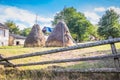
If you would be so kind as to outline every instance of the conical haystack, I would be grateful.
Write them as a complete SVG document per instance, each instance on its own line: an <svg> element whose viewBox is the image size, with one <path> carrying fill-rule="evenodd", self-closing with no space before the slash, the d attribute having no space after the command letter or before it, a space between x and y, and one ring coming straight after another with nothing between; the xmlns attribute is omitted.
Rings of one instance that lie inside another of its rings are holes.
<svg viewBox="0 0 120 80"><path fill-rule="evenodd" d="M24 47L40 47L45 46L45 38L38 24L35 24L32 28L31 32L30 33L26 39L24 45Z"/></svg>
<svg viewBox="0 0 120 80"><path fill-rule="evenodd" d="M60 21L56 26L53 31L49 36L46 42L46 46L49 47L58 47L67 46L71 46L75 43L73 43L71 35L68 28L64 22Z"/></svg>

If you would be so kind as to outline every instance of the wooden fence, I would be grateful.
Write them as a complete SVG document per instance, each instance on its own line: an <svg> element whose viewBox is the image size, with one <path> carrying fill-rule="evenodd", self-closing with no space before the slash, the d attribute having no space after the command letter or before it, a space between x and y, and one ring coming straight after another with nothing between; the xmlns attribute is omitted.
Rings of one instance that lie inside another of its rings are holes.
<svg viewBox="0 0 120 80"><path fill-rule="evenodd" d="M0 57L0 64L5 66L6 67L13 67L28 66L34 65L49 64L58 63L71 62L84 61L95 60L110 59L114 59L114 63L116 67L117 71L118 70L120 69L120 63L119 59L120 57L120 53L117 53L116 46L115 48L115 43L120 42L120 38L115 38L111 39L99 41L89 43L79 44L75 46L66 47L57 49L51 50L40 52L31 53L22 55L13 56L4 58L1 56ZM100 56L89 57L81 58L68 59L60 60L49 61L39 62L32 63L20 64L14 64L8 61L11 60L20 59L30 57L44 55L51 54L59 52L67 51L72 50L85 48L97 46L104 45L106 44L110 44L111 46L111 48L112 54Z"/></svg>

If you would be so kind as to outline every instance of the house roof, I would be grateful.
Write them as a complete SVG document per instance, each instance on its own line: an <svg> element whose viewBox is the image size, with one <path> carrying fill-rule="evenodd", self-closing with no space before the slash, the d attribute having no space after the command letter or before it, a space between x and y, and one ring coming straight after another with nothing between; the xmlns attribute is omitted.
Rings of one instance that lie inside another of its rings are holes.
<svg viewBox="0 0 120 80"><path fill-rule="evenodd" d="M1 22L0 24L0 28L5 29L9 29L5 24L4 26Z"/></svg>
<svg viewBox="0 0 120 80"><path fill-rule="evenodd" d="M26 37L20 35L14 34L10 34L10 36L14 37L16 39L26 39Z"/></svg>

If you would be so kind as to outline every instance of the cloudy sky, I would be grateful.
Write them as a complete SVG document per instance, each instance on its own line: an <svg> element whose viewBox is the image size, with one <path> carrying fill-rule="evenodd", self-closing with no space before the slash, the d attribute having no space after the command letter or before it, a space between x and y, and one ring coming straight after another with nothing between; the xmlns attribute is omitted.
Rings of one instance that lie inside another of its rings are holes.
<svg viewBox="0 0 120 80"><path fill-rule="evenodd" d="M3 23L7 21L7 20L11 20L15 22L19 27L21 29L22 29L29 27L33 27L31 26L35 23L36 15L37 13L38 17L38 22L42 29L45 26L51 26L51 21L52 21L55 14L60 11L65 7L63 6L70 7L72 6L77 9L77 11L84 13L88 20L93 24L97 24L97 23L101 17L105 12L106 10L111 8L115 10L119 15L120 13L120 0L0 0L0 23Z"/></svg>

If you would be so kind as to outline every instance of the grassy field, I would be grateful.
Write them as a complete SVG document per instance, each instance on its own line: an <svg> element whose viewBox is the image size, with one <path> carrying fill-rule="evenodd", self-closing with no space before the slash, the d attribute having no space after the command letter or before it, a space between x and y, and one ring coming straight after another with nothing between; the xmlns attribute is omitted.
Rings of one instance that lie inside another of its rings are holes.
<svg viewBox="0 0 120 80"><path fill-rule="evenodd" d="M77 79L82 80L91 80L89 79L96 80L101 80L102 77L102 80L116 80L119 78L115 76L117 75L119 76L118 74L108 73L89 73L62 73L61 75L61 73L47 72L45 68L53 68L53 66L59 66L59 68L63 67L65 68L80 69L95 68L110 67L114 67L113 60L111 59L107 60L92 61L80 62L72 62L66 63L54 64L44 65L30 66L14 68L0 68L0 80L34 80L67 80L71 80L71 77L73 80ZM64 59L71 58L77 58L91 56L96 56L100 55L111 54L110 45L106 45L102 46L98 46L89 48L80 49L69 51L61 52L53 54L44 55L35 57L31 57L22 59L13 60L9 61L15 64L24 63L36 62L52 60ZM43 47L27 48L23 48L23 46L7 46L3 47L0 47L0 54L1 54L5 57L6 57L23 54L27 54L35 52L39 52L43 51L50 50L58 48L59 47L53 47L49 48ZM120 43L117 43L116 46L118 52L120 52ZM110 76L111 77L106 77L106 76ZM95 77L92 77L93 76Z"/></svg>
<svg viewBox="0 0 120 80"><path fill-rule="evenodd" d="M95 56L100 55L109 54L111 53L110 49L110 45L102 45L104 46L99 46L88 48L80 49L69 51L61 52L53 54L43 55L44 56L31 57L22 59L14 60L10 61L15 64L24 63L37 62L41 61L54 60L62 59L75 58L84 57L91 56ZM58 48L59 47L48 47L50 48L42 47L29 48L25 48L22 46L7 46L3 47L0 47L0 55L1 53L4 57L15 56L13 55L27 54L35 52L39 52L43 51L50 50ZM89 62L72 62L68 63L52 64L54 65L58 65L59 67L59 65L63 67L74 68L89 68L94 66L99 67L103 66L99 64L98 63L97 65L95 60L94 63L91 61ZM20 67L20 69L35 69L46 68L47 66L51 66L53 65L51 64L47 65L31 66L24 67ZM119 51L120 47L120 43L116 43L116 47ZM101 63L105 62L103 61L99 62ZM111 62L112 64L112 61Z"/></svg>

